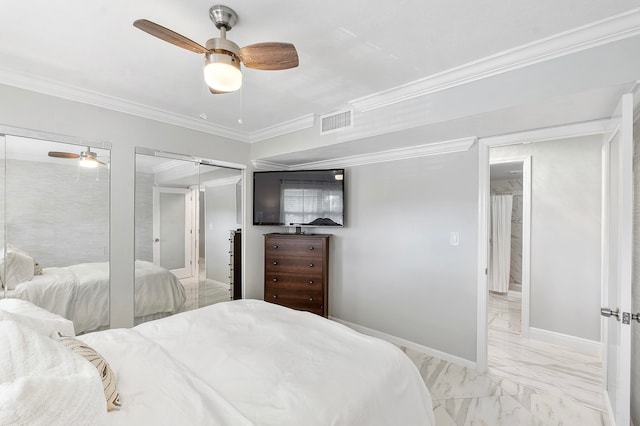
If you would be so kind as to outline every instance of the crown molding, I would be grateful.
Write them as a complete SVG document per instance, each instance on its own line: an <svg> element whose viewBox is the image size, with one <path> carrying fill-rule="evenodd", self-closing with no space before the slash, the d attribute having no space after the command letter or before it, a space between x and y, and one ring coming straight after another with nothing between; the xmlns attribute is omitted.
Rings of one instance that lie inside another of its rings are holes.
<svg viewBox="0 0 640 426"><path fill-rule="evenodd" d="M266 171L270 171L287 170L291 169L291 166L285 164L263 160L256 159L258 160L251 160L252 165L255 170Z"/></svg>
<svg viewBox="0 0 640 426"><path fill-rule="evenodd" d="M239 176L231 176L233 177L229 177L215 180L207 181L201 184L201 187L209 188L230 185L234 185L240 182L241 177Z"/></svg>
<svg viewBox="0 0 640 426"><path fill-rule="evenodd" d="M282 135L305 129L313 127L315 122L315 113L311 113L273 126L271 126L252 133L249 136L248 141L252 143L276 137Z"/></svg>
<svg viewBox="0 0 640 426"><path fill-rule="evenodd" d="M248 133L210 123L205 121L174 113L150 106L60 82L47 79L33 74L15 71L0 67L0 83L69 100L92 105L132 115L182 127L244 142L250 142Z"/></svg>
<svg viewBox="0 0 640 426"><path fill-rule="evenodd" d="M432 143L365 154L299 164L287 167L291 170L352 167L421 157L454 153L468 151L477 140L476 136L458 139Z"/></svg>
<svg viewBox="0 0 640 426"><path fill-rule="evenodd" d="M640 7L629 11L567 31L489 56L418 80L354 100L350 102L355 109L362 112L369 111L468 83L525 67L556 58L635 36L640 34Z"/></svg>
<svg viewBox="0 0 640 426"><path fill-rule="evenodd" d="M585 122L563 125L501 135L479 138L480 142L493 147L525 143L541 142L551 140L593 135L609 133L617 127L618 120L614 119L603 119Z"/></svg>

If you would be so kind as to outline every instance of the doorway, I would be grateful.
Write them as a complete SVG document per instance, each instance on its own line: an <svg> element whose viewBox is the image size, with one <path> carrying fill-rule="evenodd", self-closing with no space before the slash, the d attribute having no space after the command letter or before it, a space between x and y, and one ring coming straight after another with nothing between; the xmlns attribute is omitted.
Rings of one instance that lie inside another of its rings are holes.
<svg viewBox="0 0 640 426"><path fill-rule="evenodd" d="M488 283L486 288L487 366L489 373L530 388L552 393L577 401L586 406L606 412L602 390L602 368L599 319L598 315L601 291L600 279L602 188L602 136L593 135L528 143L517 143L489 149L487 161L490 165L486 194L509 193L510 198L526 197L525 187L530 188L529 207L523 207L522 216L512 210L507 222L514 231L522 224L522 240L526 229L530 231L529 242L522 245L522 292L518 291L517 274L507 269L506 286L491 293L491 277L497 273L494 262L488 258ZM495 182L494 171L502 166L507 174L517 175L519 171L515 166L526 160L530 166L530 183L522 184L523 190L520 195L518 179L503 177L502 188ZM497 237L491 232L493 245Z"/></svg>
<svg viewBox="0 0 640 426"><path fill-rule="evenodd" d="M153 188L153 263L171 271L179 279L184 279L193 276L192 266L194 265L195 256L193 248L195 247L194 240L193 206L192 191L187 188L175 188L158 186Z"/></svg>

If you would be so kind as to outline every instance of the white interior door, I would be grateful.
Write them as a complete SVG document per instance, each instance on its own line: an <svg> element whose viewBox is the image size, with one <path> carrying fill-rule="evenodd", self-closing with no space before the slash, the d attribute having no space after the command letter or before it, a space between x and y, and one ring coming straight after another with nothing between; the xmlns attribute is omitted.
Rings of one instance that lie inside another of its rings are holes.
<svg viewBox="0 0 640 426"><path fill-rule="evenodd" d="M153 218L153 230L154 236L153 255L154 263L159 265L169 270L180 279L192 277L192 224L191 189L181 188L154 187L153 206L154 211Z"/></svg>
<svg viewBox="0 0 640 426"><path fill-rule="evenodd" d="M604 230L603 234L604 254L602 327L605 355L605 394L608 401L611 418L613 425L630 425L631 327L630 323L631 303L633 206L633 120L634 110L633 95L627 94L622 97L614 115L620 120L618 127L609 138L603 149L604 203L603 220Z"/></svg>

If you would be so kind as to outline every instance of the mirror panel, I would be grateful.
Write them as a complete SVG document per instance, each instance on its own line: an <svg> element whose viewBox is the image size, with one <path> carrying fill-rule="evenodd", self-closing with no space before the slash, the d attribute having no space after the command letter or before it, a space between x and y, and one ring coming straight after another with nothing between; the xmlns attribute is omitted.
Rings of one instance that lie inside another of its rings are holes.
<svg viewBox="0 0 640 426"><path fill-rule="evenodd" d="M201 201L200 205L201 225L201 239L200 243L202 255L199 262L199 276L198 303L199 307L233 299L232 283L234 276L238 278L239 274L234 269L233 234L242 228L241 217L241 179L242 175L240 170L200 164L200 187Z"/></svg>
<svg viewBox="0 0 640 426"><path fill-rule="evenodd" d="M3 254L6 250L5 227L5 201L4 180L6 175L5 172L5 151L6 149L5 136L0 134L0 183L2 187L0 190L0 250ZM3 278L1 278L6 276L6 263L0 255L0 261L3 263L0 266L0 299L6 298L6 291Z"/></svg>
<svg viewBox="0 0 640 426"><path fill-rule="evenodd" d="M135 324L218 302L231 300L232 296L230 283L233 275L230 251L230 232L241 228L241 171L209 164L205 160L163 153L155 153L141 148L136 155L135 219L136 241L136 257ZM151 269L155 272L153 280L145 278Z"/></svg>
<svg viewBox="0 0 640 426"><path fill-rule="evenodd" d="M17 136L5 135L4 186L5 243L2 253L3 265L2 280L7 297L23 299L51 312L72 320L77 334L109 327L109 230L110 150L106 148L71 144Z"/></svg>

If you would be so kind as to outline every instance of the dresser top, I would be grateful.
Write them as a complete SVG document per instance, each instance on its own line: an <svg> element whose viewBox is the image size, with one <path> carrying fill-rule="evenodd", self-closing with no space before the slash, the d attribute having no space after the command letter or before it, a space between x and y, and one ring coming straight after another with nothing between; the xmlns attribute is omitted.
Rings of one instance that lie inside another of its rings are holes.
<svg viewBox="0 0 640 426"><path fill-rule="evenodd" d="M268 236L289 237L309 237L307 236L316 237L331 237L332 234L324 234L306 233L302 234L288 233L267 233L269 234L264 234L264 236Z"/></svg>

